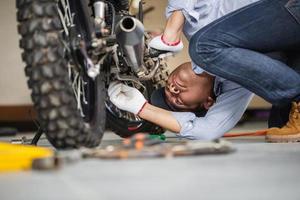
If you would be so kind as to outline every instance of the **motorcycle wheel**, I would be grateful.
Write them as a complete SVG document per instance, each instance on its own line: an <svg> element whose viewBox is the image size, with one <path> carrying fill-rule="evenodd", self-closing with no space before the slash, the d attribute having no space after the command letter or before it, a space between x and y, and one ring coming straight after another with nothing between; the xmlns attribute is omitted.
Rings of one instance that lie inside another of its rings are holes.
<svg viewBox="0 0 300 200"><path fill-rule="evenodd" d="M104 131L106 115L105 114L105 107L106 91L104 81L104 73L101 73L94 81L74 68L71 69L68 67L72 60L68 54L65 43L67 42L62 35L63 27L59 17L57 3L61 1L45 0L17 0L16 4L17 8L18 31L21 36L20 42L20 46L23 50L22 59L26 63L25 72L28 79L28 85L31 90L31 96L40 122L50 143L56 148L63 149L78 148L82 146L89 147L94 147L100 144ZM81 89L84 95L76 98L73 85L75 82L79 88L78 84L83 84ZM82 109L77 109L80 104ZM72 74L72 78L70 78L70 70ZM78 81L75 81L76 74Z"/></svg>

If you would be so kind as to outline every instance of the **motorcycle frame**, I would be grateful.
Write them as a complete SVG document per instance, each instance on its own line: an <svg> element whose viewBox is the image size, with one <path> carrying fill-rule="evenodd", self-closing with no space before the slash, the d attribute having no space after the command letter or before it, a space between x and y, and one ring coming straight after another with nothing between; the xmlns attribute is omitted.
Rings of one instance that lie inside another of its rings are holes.
<svg viewBox="0 0 300 200"><path fill-rule="evenodd" d="M81 34L83 34L85 42L87 47L91 46L91 43L92 41L95 37L95 31L94 26L92 20L88 20L93 18L91 18L91 14L90 10L91 12L89 5L90 1L88 0L68 0L72 11L75 13L76 13L76 20L80 21L80 23L76 23L76 25L80 27L78 27Z"/></svg>

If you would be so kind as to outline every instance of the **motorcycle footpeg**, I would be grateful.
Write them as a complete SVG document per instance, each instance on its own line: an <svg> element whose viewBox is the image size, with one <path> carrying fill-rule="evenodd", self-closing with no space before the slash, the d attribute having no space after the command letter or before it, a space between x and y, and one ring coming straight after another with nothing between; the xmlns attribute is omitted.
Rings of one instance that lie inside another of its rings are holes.
<svg viewBox="0 0 300 200"><path fill-rule="evenodd" d="M162 59L166 57L173 56L174 56L175 53L174 52L166 51L159 50L151 48L149 50L149 56L152 58L157 58Z"/></svg>

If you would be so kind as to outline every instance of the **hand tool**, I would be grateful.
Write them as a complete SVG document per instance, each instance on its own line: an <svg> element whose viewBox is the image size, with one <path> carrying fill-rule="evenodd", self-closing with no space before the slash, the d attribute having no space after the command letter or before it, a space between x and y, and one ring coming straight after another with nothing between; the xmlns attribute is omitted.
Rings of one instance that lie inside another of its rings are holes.
<svg viewBox="0 0 300 200"><path fill-rule="evenodd" d="M110 145L103 149L87 149L83 151L84 157L98 158L105 159L121 159L138 158L161 157L166 157L189 156L195 155L214 154L221 154L230 153L235 150L232 146L230 142L224 140L206 141L181 141L177 143L166 143L161 141L157 143L149 142L149 136L140 134L131 139L124 140L123 145Z"/></svg>
<svg viewBox="0 0 300 200"><path fill-rule="evenodd" d="M95 149L82 148L77 150L61 151L54 152L53 150L45 148L26 145L17 145L2 143L0 143L0 172L9 171L35 169L39 170L52 169L56 169L65 164L76 162L86 158L115 159L134 159L143 158L166 157L191 156L195 155L218 154L225 154L233 152L235 150L232 146L230 142L224 140L206 141L181 141L174 143L167 143L157 136L156 135L154 140L152 135L139 133L129 139L124 139L122 144L116 145L110 145L104 148L93 148Z"/></svg>

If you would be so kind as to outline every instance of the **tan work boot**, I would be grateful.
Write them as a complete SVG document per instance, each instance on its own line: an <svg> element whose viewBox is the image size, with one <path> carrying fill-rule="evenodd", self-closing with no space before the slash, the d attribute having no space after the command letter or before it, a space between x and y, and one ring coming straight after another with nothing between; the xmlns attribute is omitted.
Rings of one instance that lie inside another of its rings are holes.
<svg viewBox="0 0 300 200"><path fill-rule="evenodd" d="M293 102L291 110L289 116L289 120L285 126L281 128L271 128L267 130L266 137L266 141L269 142L300 142L300 103Z"/></svg>

